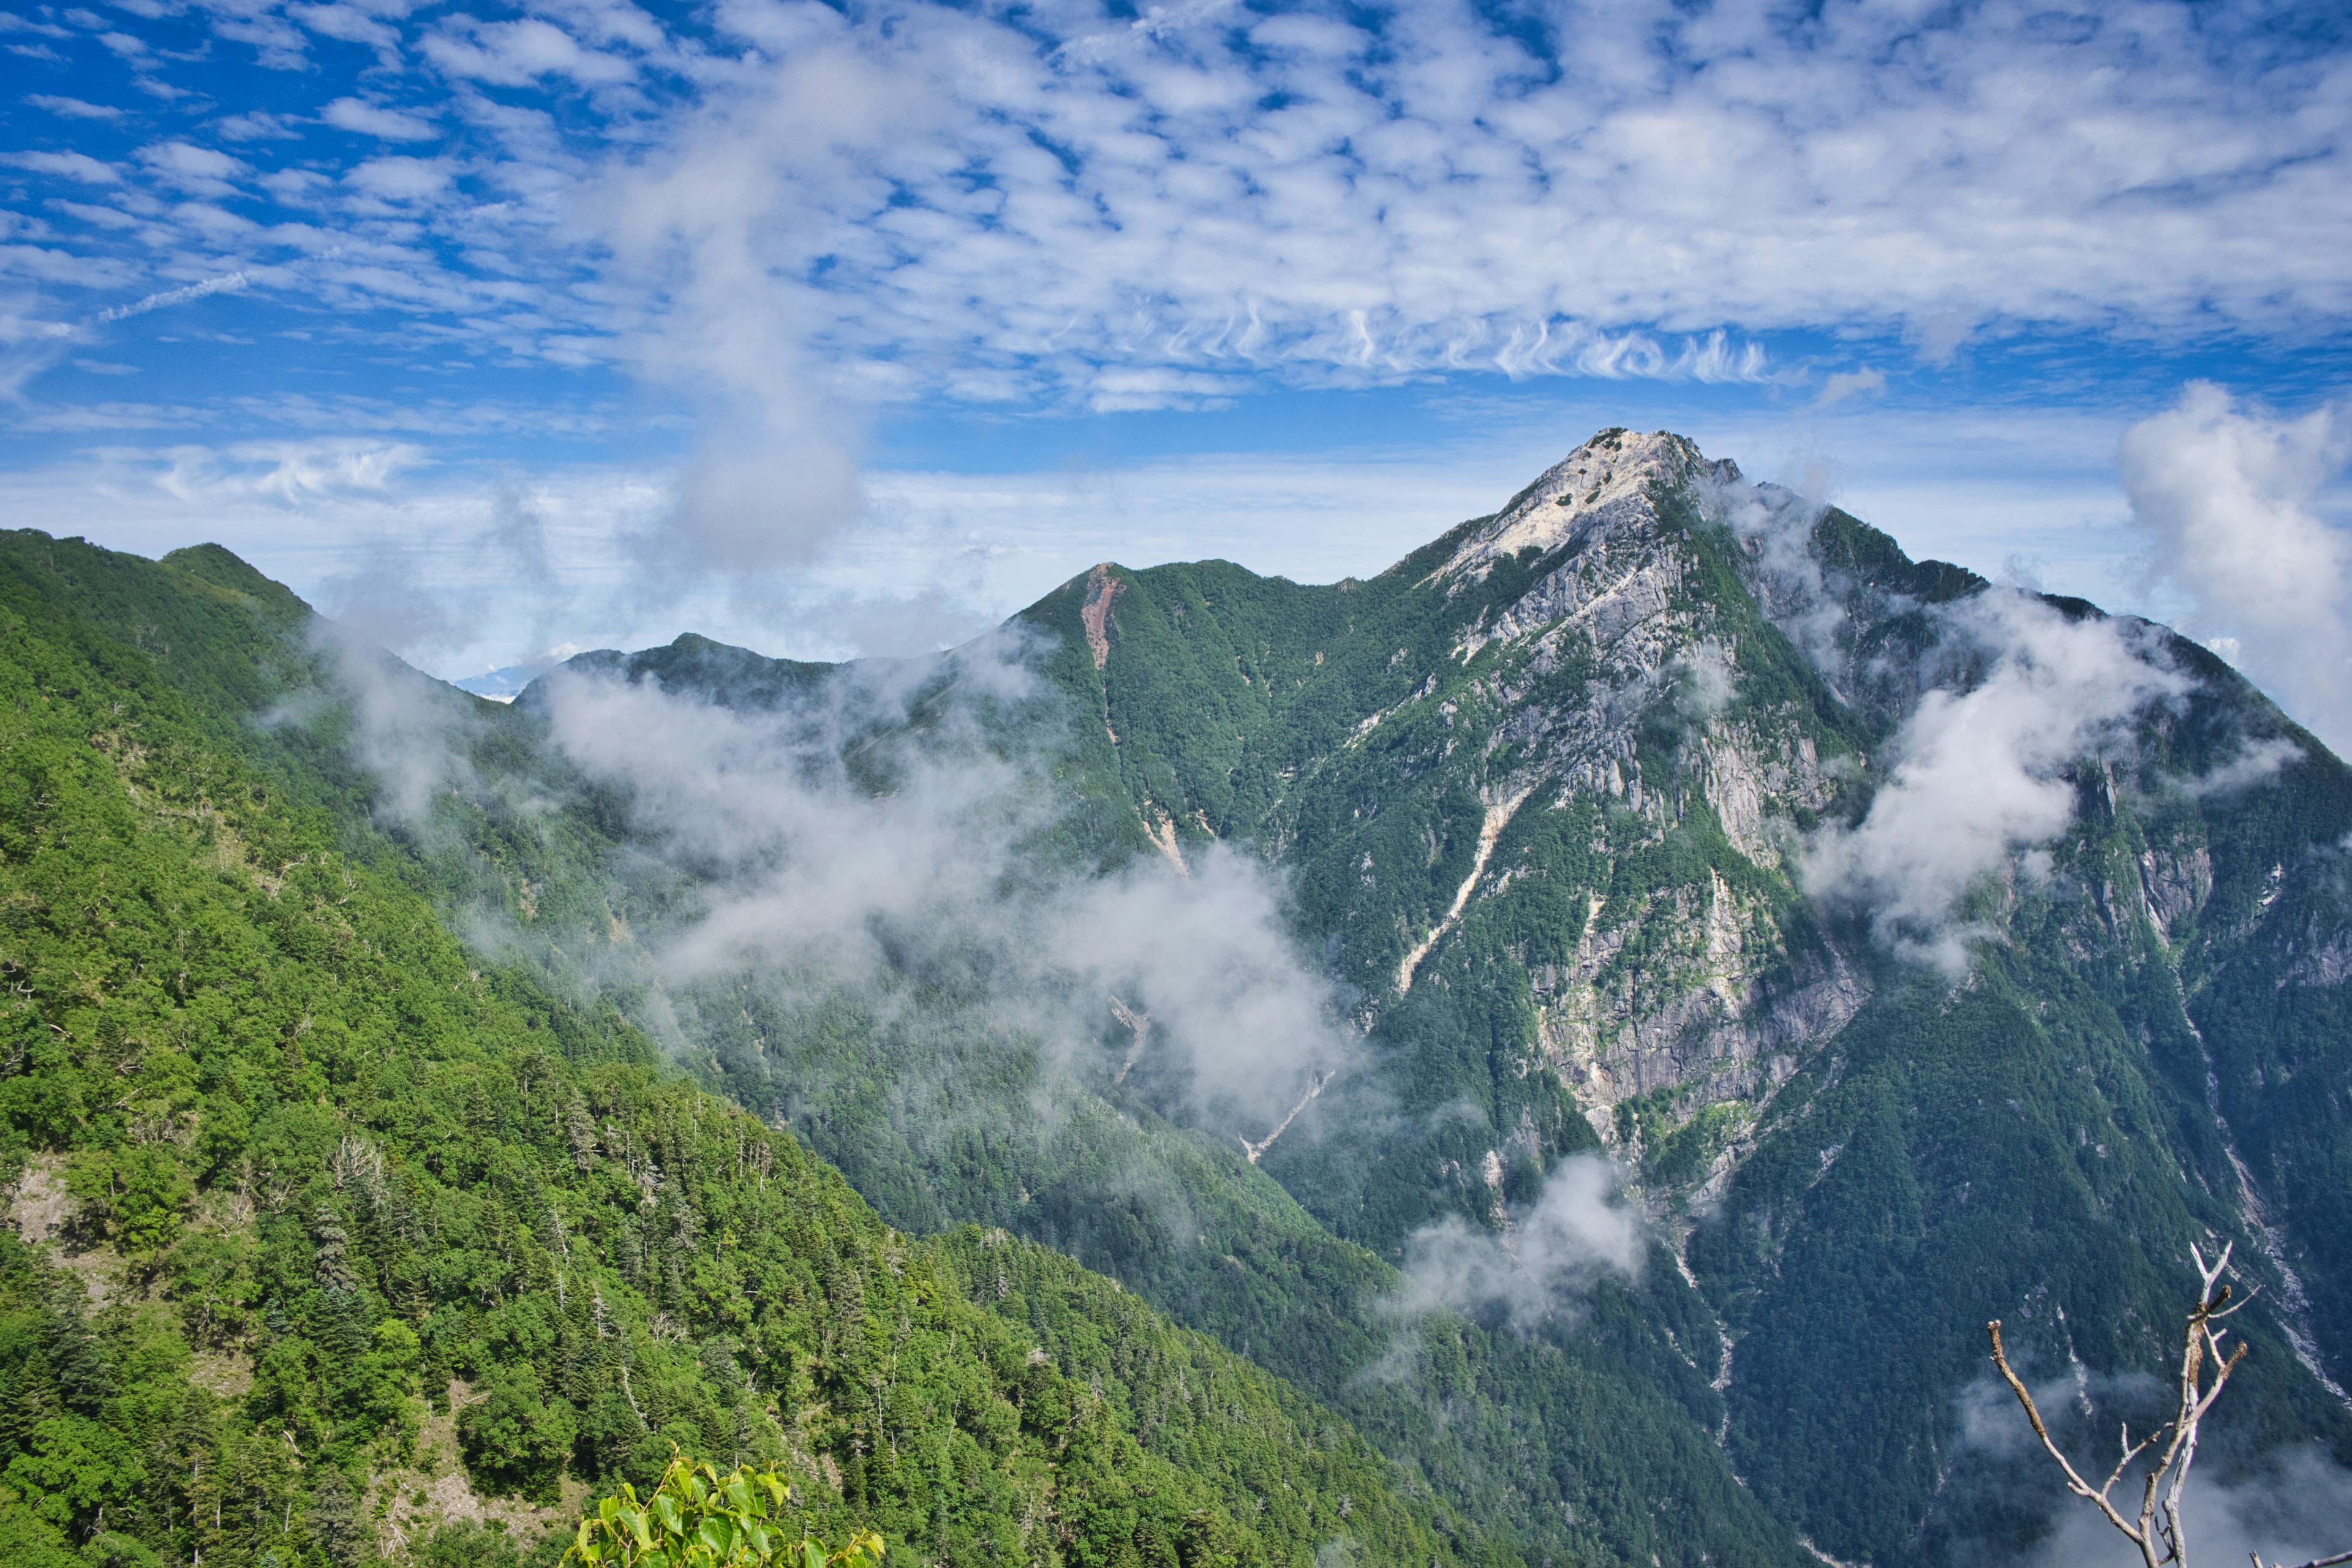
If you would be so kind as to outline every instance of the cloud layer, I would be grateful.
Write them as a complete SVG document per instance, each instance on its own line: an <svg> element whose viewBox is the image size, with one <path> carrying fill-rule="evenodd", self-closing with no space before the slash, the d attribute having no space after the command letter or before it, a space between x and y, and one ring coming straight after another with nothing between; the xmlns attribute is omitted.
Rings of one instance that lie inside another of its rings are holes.
<svg viewBox="0 0 2352 1568"><path fill-rule="evenodd" d="M2351 302L2352 195L2343 146L2352 80L2342 40L2271 26L2267 7L2126 4L2063 19L2028 5L1687 8L1659 0L1525 8L1171 5L1129 19L1092 5L866 7L730 0L694 24L568 0L500 20L309 5L206 5L97 37L62 26L40 48L68 66L17 163L58 196L22 211L0 265L71 297L130 287L150 296L237 270L288 304L420 323L447 345L554 364L604 358L741 395L1076 401L1100 409L1189 402L1263 382L1360 381L1447 368L1736 380L1769 368L1745 333L1853 325L1904 333L1925 358L1948 358L1975 332L2021 321L2153 333L2212 322L2266 334L2339 317ZM229 116L168 107L215 56L289 73L324 67L297 109ZM373 56L364 84L349 68L355 42Z"/></svg>

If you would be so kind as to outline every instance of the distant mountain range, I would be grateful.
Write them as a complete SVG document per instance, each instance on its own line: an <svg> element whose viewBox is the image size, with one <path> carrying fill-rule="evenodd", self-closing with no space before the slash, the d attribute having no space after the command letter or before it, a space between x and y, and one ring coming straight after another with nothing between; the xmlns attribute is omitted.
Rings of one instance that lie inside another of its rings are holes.
<svg viewBox="0 0 2352 1568"><path fill-rule="evenodd" d="M1307 587L1219 562L1083 573L978 643L938 658L807 665L707 641L576 655L493 708L346 642L224 552L185 552L159 566L17 534L9 568L22 626L171 688L211 747L430 907L499 986L651 1051L836 1168L897 1235L952 1235L955 1276L981 1310L1024 1296L971 1237L1021 1237L1115 1280L1018 1319L1073 1377L1083 1341L1128 1380L1108 1396L1148 1448L1172 1413L1161 1314L1271 1373L1310 1443L1366 1441L1384 1456L1379 1541L1336 1493L1250 1549L1286 1563L1330 1542L1536 1563L1989 1563L2020 1560L2045 1538L2058 1499L1987 1398L1982 1324L1995 1316L2082 1444L2143 1412L2186 1297L2189 1245L2235 1245L2253 1352L2215 1418L2206 1474L2246 1478L2284 1450L2352 1462L2352 773L2218 658L2161 627L1917 562L1857 519L1748 480L1678 436L1613 430L1377 577ZM25 1160L159 1141L18 1120ZM1175 1516L1101 1550L1203 1562ZM551 1354L513 1336L469 1341L468 1379ZM1167 1462L1230 1476L1213 1412ZM577 1434L537 1485L608 1463ZM689 1343L724 1320L723 1291L677 1322ZM178 1158L204 1205L231 1176ZM74 1033L65 980L37 1016ZM241 1354L285 1333L263 1310Z"/></svg>
<svg viewBox="0 0 2352 1568"><path fill-rule="evenodd" d="M580 652L576 646L566 642L525 663L498 668L450 682L458 689L496 701L512 701L535 679Z"/></svg>

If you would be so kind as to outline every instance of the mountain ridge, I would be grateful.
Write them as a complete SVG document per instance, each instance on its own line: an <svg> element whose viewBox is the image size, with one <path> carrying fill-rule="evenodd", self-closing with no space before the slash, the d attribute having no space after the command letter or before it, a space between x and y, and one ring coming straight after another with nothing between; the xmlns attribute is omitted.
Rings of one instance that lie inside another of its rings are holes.
<svg viewBox="0 0 2352 1568"><path fill-rule="evenodd" d="M616 1008L561 998L523 968L465 948L433 910L417 861L337 809L338 780L310 778L288 727L337 721L298 697L313 673L291 595L260 592L225 552L155 563L20 532L0 536L0 961L12 982L0 1043L0 1164L13 1205L0 1240L0 1544L13 1563L307 1563L553 1562L587 1481L647 1483L671 1450L778 1464L793 1479L794 1517L828 1531L851 1520L886 1529L895 1552L936 1561L1088 1562L1150 1568L1308 1562L1334 1539L1395 1561L1513 1563L1411 1484L1327 1409L1075 1266L1001 1233L917 1239L892 1229L798 1140L688 1082Z"/></svg>

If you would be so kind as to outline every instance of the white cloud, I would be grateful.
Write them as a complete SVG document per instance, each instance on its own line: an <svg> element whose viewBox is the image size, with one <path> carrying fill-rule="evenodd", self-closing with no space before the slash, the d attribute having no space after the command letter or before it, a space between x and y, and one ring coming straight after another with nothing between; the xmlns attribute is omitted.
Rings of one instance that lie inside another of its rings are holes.
<svg viewBox="0 0 2352 1568"><path fill-rule="evenodd" d="M2074 820L2074 785L2063 770L2109 750L2152 702L2187 691L2188 678L2151 662L2130 622L2094 618L2070 621L2056 610L2016 590L1998 587L1942 608L1937 614L1955 651L1980 657L1986 668L1972 685L1929 689L1887 747L1885 773L1860 824L1823 828L1805 847L1801 871L1810 892L1867 910L1876 934L1897 952L1958 974L1966 970L1969 941L1989 933L1960 918L1960 900L1979 879L2001 870L2014 855L2056 841Z"/></svg>
<svg viewBox="0 0 2352 1568"><path fill-rule="evenodd" d="M406 142L433 139L440 133L427 121L415 114L352 98L342 98L331 101L320 112L320 118L331 126L383 140Z"/></svg>
<svg viewBox="0 0 2352 1568"><path fill-rule="evenodd" d="M1257 26L1278 48L1244 42L1221 13L1154 12L1149 26L1113 24L1084 5L997 16L912 7L883 33L809 6L738 3L720 16L774 63L714 77L705 101L625 177L627 226L660 225L688 278L707 248L822 294L826 346L846 355L887 352L899 374L941 373L943 355L1004 366L1008 385L1125 405L1133 395L1108 382L1156 367L1231 381L1377 379L1475 364L1517 373L1753 374L1736 342L1715 352L1654 334L1849 323L1908 327L1928 358L1947 358L1987 321L2184 323L2206 309L2250 324L2274 321L2283 297L2324 312L2352 300L2334 257L2351 234L2342 163L2339 61L2282 67L2261 84L2221 72L2159 5L2124 7L2074 41L2055 42L2003 7L1969 11L1936 26L1857 7L1785 32L1758 10L1617 4L1561 19L1559 59L1538 61L1462 6L1412 6L1360 28L1336 16L1280 17ZM1199 383L1172 375L1161 400L1198 398Z"/></svg>
<svg viewBox="0 0 2352 1568"><path fill-rule="evenodd" d="M1023 844L1067 808L1067 793L1038 788L1043 758L1024 738L1052 743L1084 714L1034 679L1021 639L1001 636L957 652L948 689L930 683L935 666L851 668L772 712L711 708L694 697L560 670L541 688L551 742L589 777L619 792L645 849L695 873L699 900L653 940L659 973L672 983L727 978L797 1006L845 990L867 1009L888 1010L893 974L958 978L940 988L955 1033L980 1044L1009 1037L1101 1089L1116 1059L1103 1048L1119 1006L1149 1017L1150 1072L1158 1095L1225 1137L1262 1139L1316 1080L1346 1064L1354 1045L1328 984L1304 962L1290 937L1278 886L1256 858L1213 847L1181 868L1155 855L1105 879L1091 876L1082 858L1038 873ZM926 709L919 745L891 741L916 700ZM843 766L844 745L857 736L858 776Z"/></svg>
<svg viewBox="0 0 2352 1568"><path fill-rule="evenodd" d="M330 439L244 443L221 451L195 446L171 450L172 466L153 481L162 490L184 502L218 502L251 497L291 506L347 490L383 491L398 475L425 460L423 449L406 443Z"/></svg>
<svg viewBox="0 0 2352 1568"><path fill-rule="evenodd" d="M2352 536L2320 515L2322 493L2352 458L2352 421L2332 407L2293 419L2242 411L2226 391L2209 383L2189 384L2176 407L2130 426L2119 446L2117 461L2152 571L2191 599L2183 627L2221 650L2339 754L2352 748Z"/></svg>
<svg viewBox="0 0 2352 1568"><path fill-rule="evenodd" d="M385 16L398 17L409 8L404 5L371 6L345 4L288 6L288 16L308 30L325 37L374 47L380 65L389 69L397 66L401 57L401 36L396 27L386 21Z"/></svg>
<svg viewBox="0 0 2352 1568"><path fill-rule="evenodd" d="M94 104L74 98L36 93L26 95L24 101L64 118L96 120L113 120L121 117L124 111L117 107Z"/></svg>
<svg viewBox="0 0 2352 1568"><path fill-rule="evenodd" d="M427 35L422 46L426 56L449 75L504 86L522 88L548 76L562 77L584 87L625 82L635 75L635 66L625 58L583 47L572 36L541 18L526 17L520 20L483 24L468 18L457 18L447 30Z"/></svg>
<svg viewBox="0 0 2352 1568"><path fill-rule="evenodd" d="M449 161L392 155L372 158L353 167L344 177L352 189L383 201L406 203L425 201L437 195L447 186L457 172Z"/></svg>
<svg viewBox="0 0 2352 1568"><path fill-rule="evenodd" d="M232 142L248 142L268 140L299 140L303 133L286 121L283 117L261 111L249 111L220 119L211 125L215 133Z"/></svg>
<svg viewBox="0 0 2352 1568"><path fill-rule="evenodd" d="M1885 374L1875 367L1865 367L1858 371L1832 374L1825 379L1822 390L1814 401L1814 407L1822 409L1831 408L1851 397L1883 393L1886 384Z"/></svg>
<svg viewBox="0 0 2352 1568"><path fill-rule="evenodd" d="M20 402L26 383L65 355L78 333L73 326L33 314L27 301L0 299L0 399Z"/></svg>
<svg viewBox="0 0 2352 1568"><path fill-rule="evenodd" d="M1619 1197L1615 1169L1597 1155L1570 1156L1552 1171L1536 1202L1497 1232L1474 1228L1455 1215L1417 1230L1408 1240L1395 1310L1411 1315L1443 1309L1473 1311L1498 1309L1523 1329L1572 1308L1576 1300L1604 1276L1637 1280L1642 1271L1645 1244L1639 1214Z"/></svg>
<svg viewBox="0 0 2352 1568"><path fill-rule="evenodd" d="M234 182L251 172L247 164L218 151L175 140L142 148L137 156L164 185L194 195L220 199L236 195Z"/></svg>
<svg viewBox="0 0 2352 1568"><path fill-rule="evenodd" d="M28 152L6 154L5 160L7 163L38 173L53 174L88 184L120 184L121 174L113 166L83 153Z"/></svg>

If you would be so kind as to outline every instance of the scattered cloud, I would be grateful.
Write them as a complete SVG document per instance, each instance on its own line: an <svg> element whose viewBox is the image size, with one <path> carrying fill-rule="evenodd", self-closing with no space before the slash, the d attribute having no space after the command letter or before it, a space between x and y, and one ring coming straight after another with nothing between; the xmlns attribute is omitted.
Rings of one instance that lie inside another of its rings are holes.
<svg viewBox="0 0 2352 1568"><path fill-rule="evenodd" d="M211 128L216 135L233 142L250 142L270 140L299 140L303 133L281 116L261 111L247 111L222 118L213 122Z"/></svg>
<svg viewBox="0 0 2352 1568"><path fill-rule="evenodd" d="M444 109L468 124L509 203L439 201L429 217L462 248L403 238L409 270L444 278L424 299L474 293L476 259L514 271L617 268L562 305L578 330L641 329L648 364L710 339L709 279L754 273L789 323L792 360L819 399L923 396L1112 409L1195 405L1267 384L1352 384L1463 371L1723 382L1775 375L1759 333L1853 327L1905 333L1930 363L2003 322L2160 331L2218 321L2257 333L2346 311L2352 286L2328 261L2352 241L2335 56L2210 48L2159 5L2134 5L2089 33L2053 34L2003 10L1964 9L1924 25L1857 7L1795 26L1775 14L1628 0L1557 46L1464 1L1380 15L1165 10L1129 23L1086 4L977 8L917 4L884 16L761 2L720 8L714 33L673 33L635 6L539 3L505 20L403 16L339 5L241 9L222 47L286 58L309 34L376 47L382 82L324 76L314 119L384 141L425 141ZM152 161L158 181L241 178L224 163L179 153ZM1830 378L1823 405L1881 388L1859 369ZM242 114L218 130L251 143L287 126ZM672 297L649 313L619 306L642 281ZM479 100L476 81L523 96L505 106Z"/></svg>
<svg viewBox="0 0 2352 1568"><path fill-rule="evenodd" d="M569 33L542 18L532 16L518 20L484 24L459 17L446 29L430 34L423 40L424 54L447 74L499 86L525 87L549 76L564 78L583 87L625 82L636 74L633 61L615 54L586 47Z"/></svg>
<svg viewBox="0 0 2352 1568"><path fill-rule="evenodd" d="M383 140L404 142L433 139L441 133L426 120L417 115L352 98L332 100L320 112L320 118L331 126Z"/></svg>
<svg viewBox="0 0 2352 1568"><path fill-rule="evenodd" d="M2146 541L2147 571L2187 596L2192 607L2182 623L2274 695L2286 710L2340 753L2352 749L2352 534L2321 514L2322 494L2352 460L2352 419L2331 406L2293 419L2242 408L2225 389L2209 383L2194 383L2173 408L2133 425L2123 438L2116 458L2135 520Z"/></svg>
<svg viewBox="0 0 2352 1568"><path fill-rule="evenodd" d="M441 193L456 175L455 166L446 161L394 155L372 158L352 168L345 176L346 182L354 189L369 196L386 202L409 203L426 201Z"/></svg>
<svg viewBox="0 0 2352 1568"><path fill-rule="evenodd" d="M117 107L95 104L75 98L36 93L26 95L22 101L64 118L85 120L110 121L121 118L125 111Z"/></svg>
<svg viewBox="0 0 2352 1568"><path fill-rule="evenodd" d="M291 506L345 490L383 491L398 475L425 460L424 449L408 443L328 440L243 443L220 450L194 446L172 451L173 466L154 479L158 488L184 502L254 498Z"/></svg>
<svg viewBox="0 0 2352 1568"><path fill-rule="evenodd" d="M189 194L217 198L233 197L236 193L235 182L251 173L248 165L218 151L175 140L140 148L137 158L165 185Z"/></svg>
<svg viewBox="0 0 2352 1568"><path fill-rule="evenodd" d="M1647 1246L1639 1214L1619 1195L1615 1169L1598 1155L1575 1155L1564 1161L1551 1172L1536 1201L1496 1230L1474 1227L1459 1215L1449 1215L1415 1232L1406 1242L1403 1280L1391 1306L1407 1316L1446 1308L1479 1315L1498 1310L1516 1326L1526 1328L1574 1309L1575 1302L1602 1277L1639 1279Z"/></svg>
<svg viewBox="0 0 2352 1568"><path fill-rule="evenodd" d="M1812 405L1817 409L1827 410L1853 396L1880 394L1885 389L1886 382L1884 373L1874 367L1865 367L1858 371L1835 373L1827 377Z"/></svg>
<svg viewBox="0 0 2352 1568"><path fill-rule="evenodd" d="M2151 703L2186 692L2189 679L2155 662L2133 622L2093 616L2076 620L2015 589L1996 587L1938 610L1949 653L1962 649L1982 661L1983 673L1969 684L1928 689L1886 749L1885 774L1859 824L1826 826L1809 841L1801 862L1806 886L1820 898L1864 909L1878 937L1898 952L1958 975L1966 972L1969 942L1988 932L1961 914L1962 899L1980 880L2062 836L2073 821L2075 789L2065 770L2116 745Z"/></svg>
<svg viewBox="0 0 2352 1568"><path fill-rule="evenodd" d="M90 184L110 184L121 183L121 173L110 164L80 153L25 152L5 154L5 163L37 173L52 174Z"/></svg>

